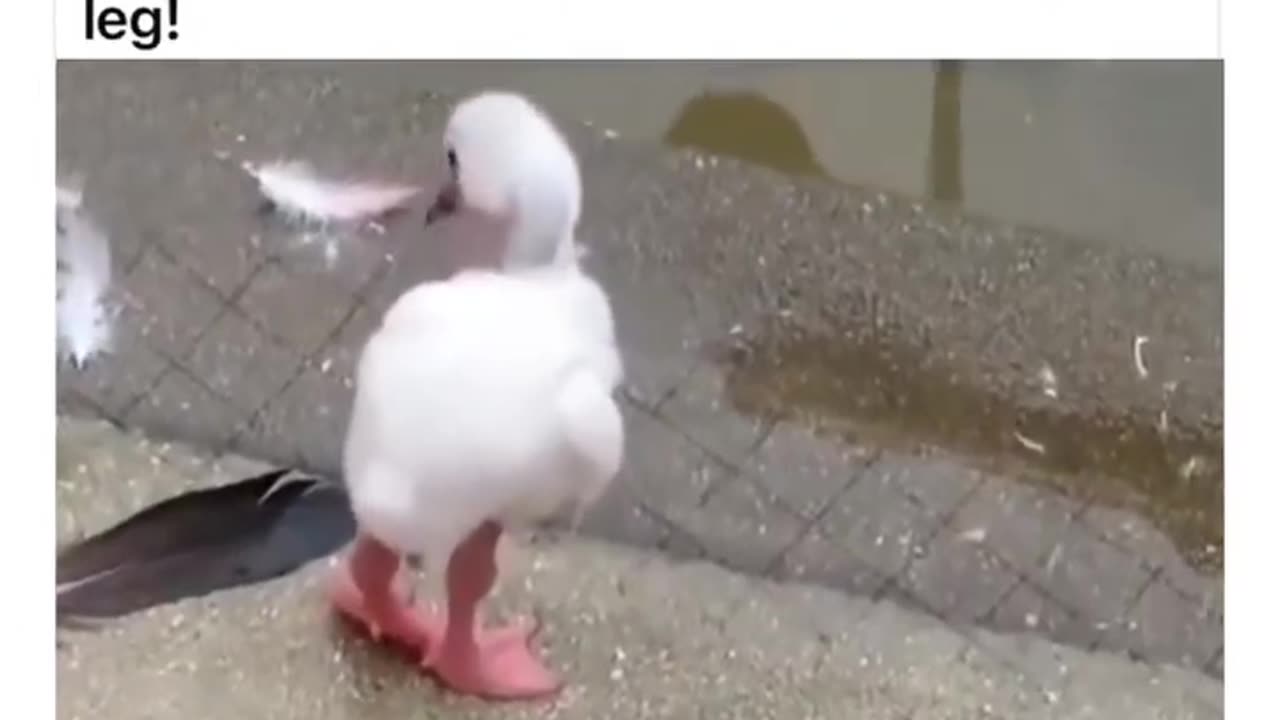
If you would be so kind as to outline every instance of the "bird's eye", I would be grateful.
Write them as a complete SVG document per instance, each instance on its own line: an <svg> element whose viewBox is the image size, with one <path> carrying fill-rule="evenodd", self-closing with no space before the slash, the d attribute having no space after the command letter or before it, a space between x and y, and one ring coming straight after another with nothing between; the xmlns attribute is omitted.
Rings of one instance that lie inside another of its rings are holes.
<svg viewBox="0 0 1280 720"><path fill-rule="evenodd" d="M447 152L447 159L450 169L455 172L458 170L458 162L456 153L451 147Z"/></svg>

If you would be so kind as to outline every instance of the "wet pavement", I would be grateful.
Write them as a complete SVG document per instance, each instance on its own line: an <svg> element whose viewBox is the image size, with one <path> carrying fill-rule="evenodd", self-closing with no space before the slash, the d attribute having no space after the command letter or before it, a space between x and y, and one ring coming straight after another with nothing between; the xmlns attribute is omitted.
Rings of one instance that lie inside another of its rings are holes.
<svg viewBox="0 0 1280 720"><path fill-rule="evenodd" d="M924 613L804 584L782 584L726 571L708 562L678 562L658 554L567 536L545 535L504 546L496 610L499 617L534 610L545 623L538 641L568 684L553 702L491 705L442 693L408 663L365 640L334 617L325 604L326 561L317 561L288 577L136 613L94 630L61 632L57 660L57 717L114 720L184 717L201 720L232 716L269 719L386 718L731 718L1036 719L1134 718L1204 720L1223 716L1223 684L1200 673L1170 665L1151 666L1110 652L1085 652L1028 634L1001 634L949 626ZM260 463L121 433L105 422L59 420L58 537L64 543L184 489L225 482L264 469Z"/></svg>
<svg viewBox="0 0 1280 720"><path fill-rule="evenodd" d="M1042 634L1077 646L1117 650L1222 675L1222 279L1220 273L959 214L887 193L787 177L728 159L634 143L562 117L589 180L581 237L591 250L586 263L612 294L628 370L629 455L623 476L585 525L590 534L784 580L802 580L931 612L947 622ZM85 204L114 239L124 305L115 352L82 374L59 368L59 408L205 446L331 472L337 468L355 355L387 303L411 283L442 274L449 237L423 234L417 208L402 223L338 243L332 265L317 242L254 214L257 198L238 161L302 155L326 170L429 183L441 163L437 136L449 103L392 63L147 63L60 63L58 115L58 172L85 177ZM1144 336L1140 369L1133 347Z"/></svg>

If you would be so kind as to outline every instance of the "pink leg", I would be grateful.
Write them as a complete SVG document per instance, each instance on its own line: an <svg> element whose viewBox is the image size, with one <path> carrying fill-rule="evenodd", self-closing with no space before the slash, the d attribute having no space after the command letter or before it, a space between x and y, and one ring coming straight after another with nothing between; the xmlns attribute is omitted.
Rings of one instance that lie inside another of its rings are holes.
<svg viewBox="0 0 1280 720"><path fill-rule="evenodd" d="M404 585L397 580L402 559L395 551L370 536L362 534L357 537L351 555L337 571L331 591L331 599L338 611L366 627L375 640L387 639L421 651L425 658L442 636L443 623L430 613L414 606Z"/></svg>
<svg viewBox="0 0 1280 720"><path fill-rule="evenodd" d="M495 523L486 522L471 534L452 554L447 568L448 620L442 640L434 646L424 663L443 683L455 691L497 699L531 699L551 695L560 689L560 681L532 654L531 641L538 628L534 622L518 622L506 628L482 629L477 621L477 605L491 590L496 579L495 550L502 529Z"/></svg>

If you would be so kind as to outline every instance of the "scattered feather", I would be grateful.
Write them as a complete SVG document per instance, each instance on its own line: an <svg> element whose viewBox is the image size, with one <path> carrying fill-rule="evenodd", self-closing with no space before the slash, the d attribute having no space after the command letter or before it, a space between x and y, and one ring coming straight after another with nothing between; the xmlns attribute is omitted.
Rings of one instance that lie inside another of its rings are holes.
<svg viewBox="0 0 1280 720"><path fill-rule="evenodd" d="M1157 428L1161 435L1167 434L1169 430L1169 413L1168 406L1171 396L1176 392L1178 385L1178 381L1174 380L1169 380L1162 384L1163 397L1165 406L1160 413Z"/></svg>
<svg viewBox="0 0 1280 720"><path fill-rule="evenodd" d="M421 188L400 184L376 182L337 181L319 176L308 162L302 161L283 161L255 166L247 162L242 164L243 169L256 180L268 207L293 220L322 224L335 223L357 223L384 216L405 206L408 201L421 192Z"/></svg>
<svg viewBox="0 0 1280 720"><path fill-rule="evenodd" d="M61 209L71 211L79 210L82 204L83 194L79 179L65 186L60 185L56 187L56 198L57 206Z"/></svg>
<svg viewBox="0 0 1280 720"><path fill-rule="evenodd" d="M974 527L974 528L961 532L958 536L962 541L975 544L984 542L986 535L986 529L982 527Z"/></svg>
<svg viewBox="0 0 1280 720"><path fill-rule="evenodd" d="M619 138L619 133L615 130L607 128L603 130L604 137L611 140Z"/></svg>
<svg viewBox="0 0 1280 720"><path fill-rule="evenodd" d="M1143 347L1150 339L1146 336L1135 336L1133 344L1133 356L1135 367L1140 378L1145 379L1148 377L1149 373L1143 357Z"/></svg>
<svg viewBox="0 0 1280 720"><path fill-rule="evenodd" d="M1203 459L1199 456L1192 456L1185 461L1179 468L1179 474L1184 481L1190 480L1197 475L1203 464Z"/></svg>
<svg viewBox="0 0 1280 720"><path fill-rule="evenodd" d="M125 615L150 607L275 578L337 550L354 536L355 527L345 495L338 484L287 469L279 469L224 486L185 493L143 509L110 529L63 548L57 559L56 613L59 625L66 626Z"/></svg>
<svg viewBox="0 0 1280 720"><path fill-rule="evenodd" d="M1038 376L1042 385L1043 393L1047 396L1054 399L1058 399L1058 387L1056 375L1051 367L1046 363L1041 369Z"/></svg>
<svg viewBox="0 0 1280 720"><path fill-rule="evenodd" d="M83 368L92 357L108 347L111 336L111 317L105 304L105 297L111 281L111 258L109 241L104 232L80 211L80 193L59 188L55 227L57 244L57 302L56 307L58 338L63 352L76 368Z"/></svg>
<svg viewBox="0 0 1280 720"><path fill-rule="evenodd" d="M1054 547L1046 561L1045 566L1046 573L1051 575L1053 573L1061 559L1063 550L1061 543L1057 543Z"/></svg>
<svg viewBox="0 0 1280 720"><path fill-rule="evenodd" d="M1013 434L1016 440L1026 449L1037 454L1043 455L1046 451L1045 445L1026 436L1015 430Z"/></svg>

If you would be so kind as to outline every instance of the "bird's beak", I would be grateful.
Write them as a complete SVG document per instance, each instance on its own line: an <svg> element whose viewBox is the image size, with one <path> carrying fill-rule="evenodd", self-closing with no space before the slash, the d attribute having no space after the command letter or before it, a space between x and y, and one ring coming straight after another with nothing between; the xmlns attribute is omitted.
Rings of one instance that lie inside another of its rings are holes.
<svg viewBox="0 0 1280 720"><path fill-rule="evenodd" d="M459 208L461 200L461 191L456 179L450 178L440 189L433 203L426 213L424 225L428 226L440 219L454 214Z"/></svg>

